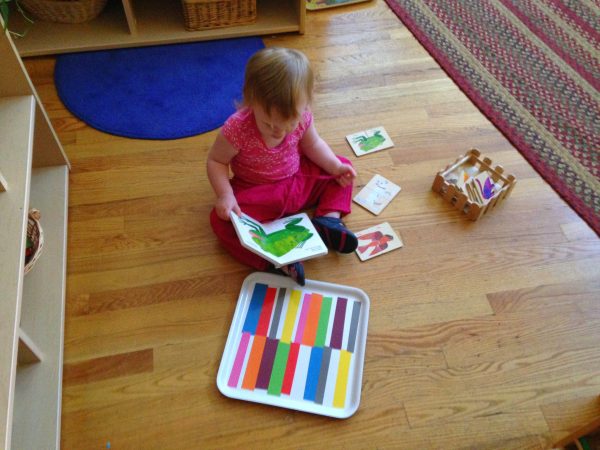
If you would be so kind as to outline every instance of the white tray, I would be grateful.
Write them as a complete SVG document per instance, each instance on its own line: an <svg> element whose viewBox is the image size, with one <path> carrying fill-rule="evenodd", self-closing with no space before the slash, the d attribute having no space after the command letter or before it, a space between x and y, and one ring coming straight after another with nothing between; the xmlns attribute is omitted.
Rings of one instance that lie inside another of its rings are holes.
<svg viewBox="0 0 600 450"><path fill-rule="evenodd" d="M355 413L359 406L370 302L366 293L358 288L310 280L302 287L294 283L290 278L262 272L256 272L248 276L243 283L217 376L217 387L227 397L345 419Z"/></svg>

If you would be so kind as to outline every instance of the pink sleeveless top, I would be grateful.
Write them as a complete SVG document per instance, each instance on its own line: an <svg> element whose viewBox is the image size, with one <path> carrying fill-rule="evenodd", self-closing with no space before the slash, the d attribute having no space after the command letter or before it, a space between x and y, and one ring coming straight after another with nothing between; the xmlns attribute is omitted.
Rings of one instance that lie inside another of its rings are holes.
<svg viewBox="0 0 600 450"><path fill-rule="evenodd" d="M230 165L235 177L249 184L263 184L272 183L290 177L299 170L300 160L300 153L299 142L312 122L313 116L309 109L305 110L298 126L290 133L286 135L281 143L275 147L267 148L257 127L253 111L249 108L243 108L235 113L226 120L221 131L223 135L238 153L231 161Z"/></svg>

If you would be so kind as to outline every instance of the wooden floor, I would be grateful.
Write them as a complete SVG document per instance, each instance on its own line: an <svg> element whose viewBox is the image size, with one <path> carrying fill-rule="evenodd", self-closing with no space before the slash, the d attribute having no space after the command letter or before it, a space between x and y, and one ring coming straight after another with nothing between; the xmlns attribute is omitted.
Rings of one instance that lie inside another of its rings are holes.
<svg viewBox="0 0 600 450"><path fill-rule="evenodd" d="M111 136L92 129L68 113L59 101L52 80L53 58L30 59L25 62L71 161L62 443L64 449L336 448L429 449L542 449L600 413L600 240L560 198L451 81L381 0L308 14L306 35L267 37L264 43L302 49L313 63L317 78L314 112L318 130L336 151L352 159L359 173L357 190L377 172L401 185L402 192L381 215L376 217L356 205L346 224L357 231L387 220L403 238L406 247L362 264L355 255L331 255L305 263L309 278L360 287L370 295L371 306L360 410L348 420L339 420L229 399L218 392L215 379L241 284L250 271L219 248L207 220L214 198L204 170L207 151L217 132L172 141L140 141ZM518 184L507 202L477 223L469 222L430 190L435 173L473 146L517 176ZM356 159L344 139L347 133L383 124L396 144L392 149Z"/></svg>

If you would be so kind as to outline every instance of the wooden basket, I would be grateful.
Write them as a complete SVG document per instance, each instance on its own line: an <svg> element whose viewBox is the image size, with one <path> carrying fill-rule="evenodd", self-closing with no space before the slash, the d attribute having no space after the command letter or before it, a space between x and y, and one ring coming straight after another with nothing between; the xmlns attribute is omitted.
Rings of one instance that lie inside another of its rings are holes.
<svg viewBox="0 0 600 450"><path fill-rule="evenodd" d="M37 18L44 21L63 23L79 23L88 21L93 19L99 15L106 5L108 0L19 0L19 3L23 6L33 15Z"/></svg>
<svg viewBox="0 0 600 450"><path fill-rule="evenodd" d="M29 211L28 219L26 251L24 273L27 274L32 268L41 255L43 247L44 241L43 231L40 224L39 220L41 216L39 210L33 209Z"/></svg>
<svg viewBox="0 0 600 450"><path fill-rule="evenodd" d="M432 185L432 190L441 194L444 199L452 204L454 208L466 214L468 219L475 221L504 201L510 194L516 183L516 178L512 175L504 176L504 169L500 166L492 167L492 161L488 158L480 159L480 152L476 149L470 149L465 155L461 155L454 163L448 166L437 174ZM493 180L494 186L493 196L483 201L474 201L462 190L457 185L454 180L457 173L465 169L473 169L474 175L484 172Z"/></svg>
<svg viewBox="0 0 600 450"><path fill-rule="evenodd" d="M257 13L256 4L256 0L182 0L182 3L186 30L193 31L248 24L256 22Z"/></svg>

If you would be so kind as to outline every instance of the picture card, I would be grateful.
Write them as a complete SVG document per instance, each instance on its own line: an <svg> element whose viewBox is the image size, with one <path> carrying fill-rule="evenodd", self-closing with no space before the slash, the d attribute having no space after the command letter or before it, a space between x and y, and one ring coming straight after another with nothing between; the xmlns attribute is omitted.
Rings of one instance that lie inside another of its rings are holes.
<svg viewBox="0 0 600 450"><path fill-rule="evenodd" d="M455 184L462 191L467 195L470 201L483 205L487 204L500 190L501 188L500 184L494 182L489 173L485 171L472 175L464 171L459 174L459 177Z"/></svg>
<svg viewBox="0 0 600 450"><path fill-rule="evenodd" d="M386 222L356 233L358 240L358 246L356 252L361 261L364 261L402 247L403 243L398 235L393 230L389 223Z"/></svg>
<svg viewBox="0 0 600 450"><path fill-rule="evenodd" d="M487 172L481 172L476 176L472 179L472 183L473 187L477 190L477 194L480 198L483 204L487 204L499 191L501 188L498 183L497 185Z"/></svg>
<svg viewBox="0 0 600 450"><path fill-rule="evenodd" d="M376 215L380 214L381 212L401 190L401 187L390 181L377 173L363 188L354 198L354 201L371 212Z"/></svg>
<svg viewBox="0 0 600 450"><path fill-rule="evenodd" d="M358 157L370 153L372 153L392 147L394 145L391 139L385 130L383 126L378 127L362 131L348 135L346 138L352 149Z"/></svg>

